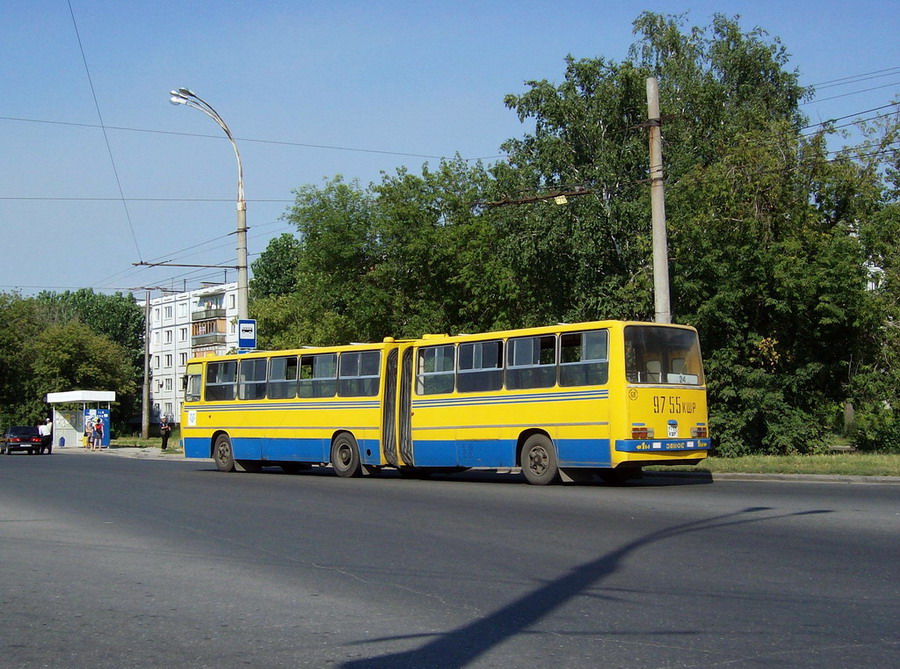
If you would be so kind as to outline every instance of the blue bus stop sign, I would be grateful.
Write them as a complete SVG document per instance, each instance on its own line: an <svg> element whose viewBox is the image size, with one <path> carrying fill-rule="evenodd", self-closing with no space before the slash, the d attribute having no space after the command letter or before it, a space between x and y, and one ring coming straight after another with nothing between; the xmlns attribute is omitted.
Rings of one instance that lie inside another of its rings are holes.
<svg viewBox="0 0 900 669"><path fill-rule="evenodd" d="M257 345L257 323L255 319L242 319L238 321L238 347L241 349L255 349Z"/></svg>

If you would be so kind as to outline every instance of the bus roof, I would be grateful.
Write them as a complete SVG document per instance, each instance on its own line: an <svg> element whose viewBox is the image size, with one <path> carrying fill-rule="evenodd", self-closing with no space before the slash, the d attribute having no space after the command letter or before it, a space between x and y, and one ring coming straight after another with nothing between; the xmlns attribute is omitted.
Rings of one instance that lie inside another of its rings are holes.
<svg viewBox="0 0 900 669"><path fill-rule="evenodd" d="M355 342L341 345L319 346L302 346L294 349L272 350L257 350L241 353L231 353L191 358L188 362L196 364L208 358L219 360L226 359L250 359L280 355L302 354L314 351L318 353L338 353L363 349L374 350L385 350L402 343L429 342L444 341L448 343L457 343L462 341L500 339L563 332L569 332L587 329L612 328L622 328L630 326L647 326L683 329L695 331L692 326L673 324L665 324L643 321L602 320L572 323L560 323L553 325L474 333L462 333L454 335L443 333L427 333L418 338L402 338L385 337L382 342Z"/></svg>

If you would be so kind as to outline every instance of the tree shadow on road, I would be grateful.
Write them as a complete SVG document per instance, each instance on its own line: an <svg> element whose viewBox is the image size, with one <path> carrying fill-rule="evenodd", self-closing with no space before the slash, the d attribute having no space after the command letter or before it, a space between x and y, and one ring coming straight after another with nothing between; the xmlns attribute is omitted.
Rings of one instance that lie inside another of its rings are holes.
<svg viewBox="0 0 900 669"><path fill-rule="evenodd" d="M495 612L456 629L440 635L418 649L347 662L341 665L346 669L406 668L435 666L448 667L463 667L508 639L527 631L529 627L582 593L596 586L619 569L624 559L637 550L676 536L719 528L805 515L830 513L830 510L814 510L778 515L760 516L761 512L770 511L771 507L751 507L742 510L676 525L650 533L596 559L575 567L567 574L519 598ZM384 641L401 639L409 636L399 636L379 640Z"/></svg>

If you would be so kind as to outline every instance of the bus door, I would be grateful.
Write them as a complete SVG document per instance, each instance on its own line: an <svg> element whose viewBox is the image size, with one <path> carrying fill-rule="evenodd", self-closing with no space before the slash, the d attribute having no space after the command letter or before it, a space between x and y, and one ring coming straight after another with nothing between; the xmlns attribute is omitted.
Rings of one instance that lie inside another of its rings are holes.
<svg viewBox="0 0 900 669"><path fill-rule="evenodd" d="M400 382L397 421L398 427L397 433L400 456L402 463L411 466L415 464L413 452L412 427L412 394L413 372L413 347L409 346L402 350L402 357L400 369Z"/></svg>
<svg viewBox="0 0 900 669"><path fill-rule="evenodd" d="M397 408L398 365L399 351L395 348L388 352L385 368L385 380L384 397L382 405L382 452L385 462L391 465L398 466L397 423Z"/></svg>

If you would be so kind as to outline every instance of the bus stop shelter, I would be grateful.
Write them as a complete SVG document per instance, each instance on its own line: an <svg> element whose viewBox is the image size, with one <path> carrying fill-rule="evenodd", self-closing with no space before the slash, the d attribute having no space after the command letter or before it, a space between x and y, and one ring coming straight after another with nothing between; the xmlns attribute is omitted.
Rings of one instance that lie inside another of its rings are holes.
<svg viewBox="0 0 900 669"><path fill-rule="evenodd" d="M115 401L115 391L91 391L75 390L66 392L48 393L45 401L53 407L52 423L53 427L53 447L80 446L86 422L100 418L104 424L103 446L108 448L110 436L110 404Z"/></svg>

